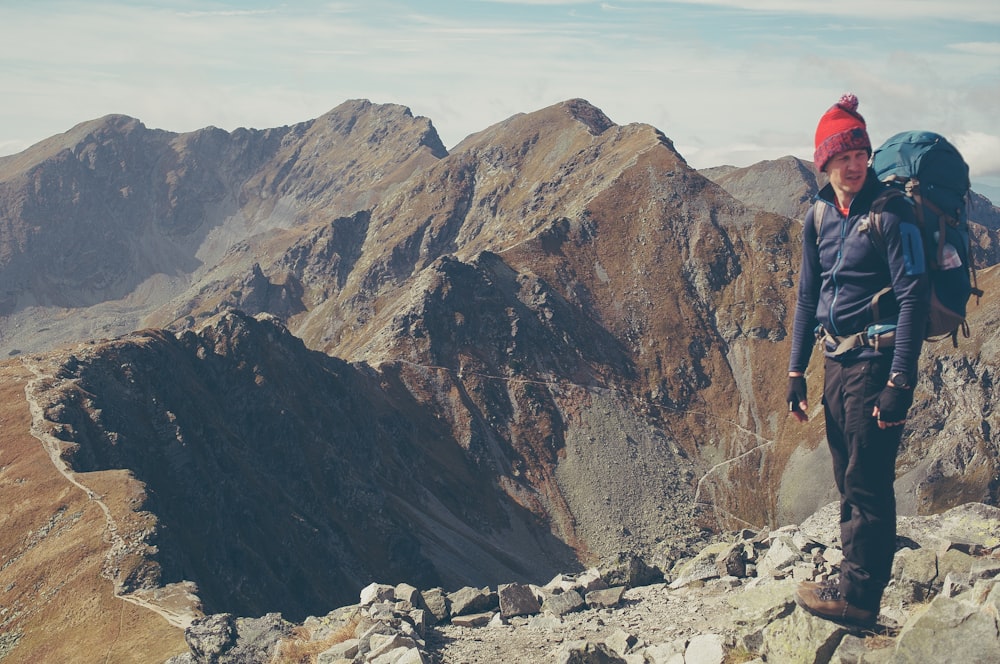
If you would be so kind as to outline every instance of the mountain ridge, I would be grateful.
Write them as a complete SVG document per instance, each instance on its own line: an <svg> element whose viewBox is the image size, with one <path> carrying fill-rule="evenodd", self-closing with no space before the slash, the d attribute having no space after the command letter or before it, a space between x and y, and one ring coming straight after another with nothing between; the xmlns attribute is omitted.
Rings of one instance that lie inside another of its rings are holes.
<svg viewBox="0 0 1000 664"><path fill-rule="evenodd" d="M209 612L260 613L273 606L298 617L350 595L373 579L447 585L532 580L629 553L668 564L679 554L674 544L708 530L797 523L830 500L820 418L796 428L781 416L800 222L813 181L808 163L790 159L705 174L690 167L662 131L642 123L619 126L585 100L574 99L502 121L445 150L429 121L400 106L350 100L315 120L275 129L170 134L121 116L77 128L79 150L59 150L23 173L0 160L0 273L5 279L0 340L12 395L23 366L45 367L37 383L46 423L64 443L74 472L107 479L125 521L136 524L133 543L104 574L119 590L155 596L161 587L189 588ZM928 348L909 441L900 458L900 505L912 513L934 513L964 502L996 503L998 482L991 367L997 362L997 310L988 297L969 316L976 336L957 349ZM996 293L995 227L981 224L981 285ZM15 495L16 477L0 467L0 500Z"/></svg>

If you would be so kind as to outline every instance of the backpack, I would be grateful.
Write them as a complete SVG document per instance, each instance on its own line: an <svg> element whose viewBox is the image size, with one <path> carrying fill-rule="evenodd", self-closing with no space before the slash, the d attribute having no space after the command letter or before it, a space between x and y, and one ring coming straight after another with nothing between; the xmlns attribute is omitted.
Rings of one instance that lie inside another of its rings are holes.
<svg viewBox="0 0 1000 664"><path fill-rule="evenodd" d="M871 166L879 180L887 183L888 188L873 205L872 226L880 231L879 216L886 202L901 195L913 204L915 216L921 232L930 282L931 298L929 317L925 338L932 341L950 337L956 348L959 331L968 339L970 330L966 321L967 304L973 294L978 300L983 294L978 285L971 255L971 236L968 225L967 205L970 188L969 168L957 149L939 134L925 131L906 131L891 137L872 154Z"/></svg>
<svg viewBox="0 0 1000 664"><path fill-rule="evenodd" d="M925 339L933 342L950 337L956 348L959 332L968 339L970 332L966 320L967 304L972 295L981 298L971 257L971 236L968 226L967 203L970 186L968 166L956 148L939 134L923 131L906 131L892 137L872 153L871 166L879 180L886 184L886 190L872 202L870 217L873 241L881 241L881 213L890 201L900 198L913 205L915 218L921 234L930 283L931 299ZM862 333L843 339L831 337L838 345L838 354L858 345L891 345L894 339L895 323L879 320L879 299L892 291L887 286L873 297L871 306L875 323ZM817 201L813 211L818 239L825 202Z"/></svg>

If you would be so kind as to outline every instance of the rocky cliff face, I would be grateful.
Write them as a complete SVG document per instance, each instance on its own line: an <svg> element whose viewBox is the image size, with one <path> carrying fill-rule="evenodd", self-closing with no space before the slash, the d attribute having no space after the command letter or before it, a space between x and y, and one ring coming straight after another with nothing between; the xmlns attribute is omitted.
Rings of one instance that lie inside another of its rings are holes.
<svg viewBox="0 0 1000 664"><path fill-rule="evenodd" d="M39 373L29 396L43 406L34 419L72 475L128 477L132 499L119 508L138 524L104 567L119 593L135 596L191 580L208 612L304 614L337 603L373 579L426 586L545 579L555 570L612 558L623 550L670 562L680 542L700 530L798 522L829 501L829 468L818 423L794 427L784 416L784 382L801 216L817 183L808 164L787 158L755 167L709 173L719 185L689 167L661 131L645 125L619 126L583 100L572 100L487 127L446 153L429 121L401 108L352 100L313 121L274 130L169 134L120 116L93 121L0 162L0 271L6 284L0 350ZM929 514L969 500L996 504L998 472L992 385L997 343L996 308L988 297L970 316L976 340L928 352L911 436L901 459L901 505ZM999 292L994 269L979 272L987 294ZM88 341L54 350L53 343Z"/></svg>

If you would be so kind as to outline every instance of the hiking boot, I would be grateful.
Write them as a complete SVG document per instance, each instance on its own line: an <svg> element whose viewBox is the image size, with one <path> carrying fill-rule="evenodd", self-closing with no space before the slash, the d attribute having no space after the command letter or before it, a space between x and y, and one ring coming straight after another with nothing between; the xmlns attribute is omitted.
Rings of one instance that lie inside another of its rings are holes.
<svg viewBox="0 0 1000 664"><path fill-rule="evenodd" d="M848 603L834 584L826 585L821 583L805 582L799 585L795 593L795 602L806 611L814 616L844 625L865 628L873 628L876 624L877 612L858 608Z"/></svg>

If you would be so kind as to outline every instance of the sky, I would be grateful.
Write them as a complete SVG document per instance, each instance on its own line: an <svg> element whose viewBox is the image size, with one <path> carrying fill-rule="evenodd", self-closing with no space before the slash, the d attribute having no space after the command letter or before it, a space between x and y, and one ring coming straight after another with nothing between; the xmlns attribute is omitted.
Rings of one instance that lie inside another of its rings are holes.
<svg viewBox="0 0 1000 664"><path fill-rule="evenodd" d="M1000 6L996 0L611 0L604 2L565 0L160 0L0 0L0 155L13 154L84 121L115 113L135 117L149 127L184 133L205 127L265 129L314 119L352 98L403 105L430 119L447 147L502 120L574 98L587 99L617 124L644 123L662 130L692 167L751 164L788 155L811 159L817 119L846 91L856 94L875 146L899 130L922 129L942 133L961 150L970 165L975 189L1000 187Z"/></svg>

